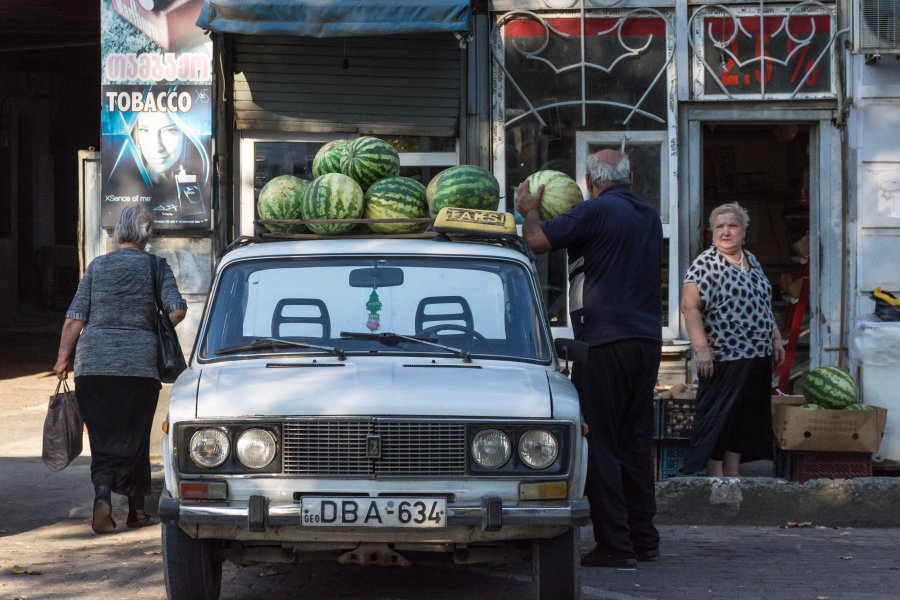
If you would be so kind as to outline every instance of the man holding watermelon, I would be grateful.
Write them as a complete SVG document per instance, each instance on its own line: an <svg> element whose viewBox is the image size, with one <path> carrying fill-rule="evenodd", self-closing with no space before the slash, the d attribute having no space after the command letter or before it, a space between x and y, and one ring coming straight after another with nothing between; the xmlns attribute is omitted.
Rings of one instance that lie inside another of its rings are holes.
<svg viewBox="0 0 900 600"><path fill-rule="evenodd" d="M540 215L543 185L532 191L525 181L517 189L516 207L524 217L523 236L536 254L566 248L569 260L569 305L575 338L591 345L588 362L576 365L571 379L579 391L583 416L589 428L589 459L586 492L589 502L596 546L581 558L582 566L623 568L634 567L635 559L647 561L658 558L659 534L653 523L656 510L654 475L652 471L653 393L658 374L661 350L661 286L662 226L657 210L633 191L628 156L613 150L603 150L588 156L585 179L592 198L575 204L569 211L541 222Z"/></svg>

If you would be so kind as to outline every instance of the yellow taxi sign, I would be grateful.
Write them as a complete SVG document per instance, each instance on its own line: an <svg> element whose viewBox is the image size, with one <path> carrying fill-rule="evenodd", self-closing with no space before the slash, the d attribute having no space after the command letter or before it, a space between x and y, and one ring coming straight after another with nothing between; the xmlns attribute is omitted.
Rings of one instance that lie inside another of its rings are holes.
<svg viewBox="0 0 900 600"><path fill-rule="evenodd" d="M445 207L440 209L433 226L434 230L440 232L461 232L512 235L517 233L514 218L512 213L477 209L450 207Z"/></svg>

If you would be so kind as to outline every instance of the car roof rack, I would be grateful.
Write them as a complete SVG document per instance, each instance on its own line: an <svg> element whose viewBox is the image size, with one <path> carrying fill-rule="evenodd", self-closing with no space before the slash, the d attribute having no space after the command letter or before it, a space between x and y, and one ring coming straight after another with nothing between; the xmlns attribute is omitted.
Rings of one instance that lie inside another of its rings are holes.
<svg viewBox="0 0 900 600"><path fill-rule="evenodd" d="M525 240L516 233L512 214L507 213L470 209L452 209L443 208L436 219L424 218L366 219L268 220L255 221L257 236L240 236L227 245L221 253L220 257L235 249L252 244L268 242L335 239L345 240L352 239L430 239L441 242L466 242L486 244L509 248L535 260L535 256ZM297 233L271 232L266 229L267 225L347 224L357 226L375 223L412 223L428 226L425 231L414 233L378 233L372 232L358 233L350 232L338 235L322 235L309 232ZM494 222L480 228L478 223L460 223L472 216L492 218ZM447 219L447 210L454 211L454 215ZM460 215L466 218L460 220Z"/></svg>

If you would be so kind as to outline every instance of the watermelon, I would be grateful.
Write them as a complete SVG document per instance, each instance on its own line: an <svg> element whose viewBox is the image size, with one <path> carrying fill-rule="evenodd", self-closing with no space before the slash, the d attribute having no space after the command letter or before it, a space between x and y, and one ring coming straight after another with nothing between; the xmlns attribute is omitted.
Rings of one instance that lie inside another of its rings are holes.
<svg viewBox="0 0 900 600"><path fill-rule="evenodd" d="M814 409L812 410L819 409L823 409L825 408L817 404L810 403L806 403L801 406L801 408L808 409Z"/></svg>
<svg viewBox="0 0 900 600"><path fill-rule="evenodd" d="M344 147L348 144L348 140L340 139L328 142L321 147L316 154L313 161L312 168L313 177L315 178L328 173L340 173L340 161Z"/></svg>
<svg viewBox="0 0 900 600"><path fill-rule="evenodd" d="M535 195L540 185L544 186L540 209L540 220L546 220L566 212L573 206L583 200L583 194L577 183L570 177L561 171L549 170L541 170L530 175L527 180L529 192Z"/></svg>
<svg viewBox="0 0 900 600"><path fill-rule="evenodd" d="M857 403L853 403L844 407L844 410L871 410L871 406L863 404Z"/></svg>
<svg viewBox="0 0 900 600"><path fill-rule="evenodd" d="M351 178L339 173L329 173L316 178L309 186L301 203L301 213L304 219L357 219L362 216L364 207L364 195L358 183ZM351 230L356 224L353 223L319 224L312 223L307 226L312 232L322 235L337 235Z"/></svg>
<svg viewBox="0 0 900 600"><path fill-rule="evenodd" d="M499 203L499 183L491 173L480 167L468 165L459 165L440 172L429 183L426 189L426 195L430 216L435 217L441 209L448 206L462 208L468 208L488 210L497 210Z"/></svg>
<svg viewBox="0 0 900 600"><path fill-rule="evenodd" d="M837 367L829 366L822 366L814 369L807 374L803 394L807 402L817 404L829 409L840 409L857 402L857 386L852 376Z"/></svg>
<svg viewBox="0 0 900 600"><path fill-rule="evenodd" d="M340 161L340 172L354 179L365 192L371 184L380 179L399 175L399 155L390 143L375 137L363 136L347 143L343 148Z"/></svg>
<svg viewBox="0 0 900 600"><path fill-rule="evenodd" d="M301 202L310 182L291 175L282 175L269 180L260 191L257 203L257 211L260 219L267 220L277 220L302 219L301 212ZM306 228L302 225L285 225L269 224L265 226L270 232L283 233L302 233Z"/></svg>
<svg viewBox="0 0 900 600"><path fill-rule="evenodd" d="M397 176L382 179L372 184L368 189L365 195L365 204L364 217L370 219L419 218L428 216L428 211L426 199L426 188L422 183L410 178ZM427 227L427 223L368 223L369 228L376 233L410 233L422 231Z"/></svg>

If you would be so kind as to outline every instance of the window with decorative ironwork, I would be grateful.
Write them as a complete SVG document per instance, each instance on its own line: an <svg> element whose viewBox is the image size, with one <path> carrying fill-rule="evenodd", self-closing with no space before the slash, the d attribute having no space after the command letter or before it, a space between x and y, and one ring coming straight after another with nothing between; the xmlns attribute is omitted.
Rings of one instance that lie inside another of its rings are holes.
<svg viewBox="0 0 900 600"><path fill-rule="evenodd" d="M815 1L802 2L792 5L773 6L760 0L756 5L707 5L697 8L691 16L689 40L692 52L692 97L699 100L747 99L801 99L834 97L832 73L837 33L836 7Z"/></svg>
<svg viewBox="0 0 900 600"><path fill-rule="evenodd" d="M673 14L648 7L614 11L587 9L585 1L574 0L569 4L581 7L567 11L514 10L496 14L491 38L494 67L493 143L496 173L504 188L506 210L514 211L514 188L535 171L550 169L565 172L583 186L584 156L603 148L622 149L631 157L636 190L661 211L667 247L666 266L677 264L677 228L669 218L677 213L677 180L673 168L677 151ZM564 251L541 258L542 280L553 326L568 327L566 266ZM667 269L664 279L664 336L677 336L677 285L672 286Z"/></svg>

